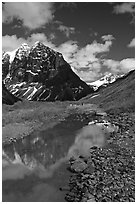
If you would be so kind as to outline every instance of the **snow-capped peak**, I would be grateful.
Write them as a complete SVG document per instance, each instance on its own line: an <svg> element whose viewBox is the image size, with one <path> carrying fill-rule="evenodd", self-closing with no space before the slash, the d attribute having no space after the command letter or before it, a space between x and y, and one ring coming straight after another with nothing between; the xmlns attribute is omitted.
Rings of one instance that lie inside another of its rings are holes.
<svg viewBox="0 0 137 204"><path fill-rule="evenodd" d="M44 44L39 41L36 41L34 44L34 46L33 44L31 49L33 49L37 47L38 46L46 46Z"/></svg>
<svg viewBox="0 0 137 204"><path fill-rule="evenodd" d="M22 57L26 56L27 57L30 51L30 48L27 43L23 43L18 49L16 53L16 57L21 60L22 58Z"/></svg>
<svg viewBox="0 0 137 204"><path fill-rule="evenodd" d="M20 46L24 46L25 48L25 46L29 47L27 43L24 43Z"/></svg>
<svg viewBox="0 0 137 204"><path fill-rule="evenodd" d="M124 75L117 75L110 73L109 73L105 75L101 78L93 82L87 84L94 87L94 90L97 90L100 86L104 85L104 86L114 82L116 81L116 79L121 77Z"/></svg>
<svg viewBox="0 0 137 204"><path fill-rule="evenodd" d="M7 54L10 56L9 63L10 61L10 65L12 63L15 57L16 53L18 49L14 49L16 50L5 52L5 53L3 57Z"/></svg>
<svg viewBox="0 0 137 204"><path fill-rule="evenodd" d="M7 55L11 56L10 57L9 61L10 63L10 65L13 61L15 57L15 56L20 59L22 55L27 54L28 55L30 48L27 43L23 43L21 46L16 49L12 51L8 51L3 54L3 58Z"/></svg>
<svg viewBox="0 0 137 204"><path fill-rule="evenodd" d="M41 44L43 44L39 41L36 41L34 44L34 45Z"/></svg>

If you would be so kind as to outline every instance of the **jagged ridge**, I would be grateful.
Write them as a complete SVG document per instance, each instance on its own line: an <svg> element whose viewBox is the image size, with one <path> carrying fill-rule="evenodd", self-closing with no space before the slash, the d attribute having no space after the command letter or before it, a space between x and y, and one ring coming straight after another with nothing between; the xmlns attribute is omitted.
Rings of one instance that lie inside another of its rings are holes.
<svg viewBox="0 0 137 204"><path fill-rule="evenodd" d="M43 44L39 42L37 42L30 48L27 44L23 44L21 47L16 50L15 56L11 62L11 58L8 54L4 54L3 61L3 80L6 86L15 96L24 98L30 100L35 100L39 101L40 100L49 101L62 100L60 101L67 100L78 100L83 97L94 91L75 74L72 70L70 66L64 59L61 53L56 52Z"/></svg>

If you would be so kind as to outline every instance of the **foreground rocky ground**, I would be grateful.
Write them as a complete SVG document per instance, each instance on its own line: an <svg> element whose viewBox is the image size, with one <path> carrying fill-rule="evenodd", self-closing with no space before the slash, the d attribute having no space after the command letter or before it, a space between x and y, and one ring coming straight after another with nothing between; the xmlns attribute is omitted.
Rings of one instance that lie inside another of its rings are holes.
<svg viewBox="0 0 137 204"><path fill-rule="evenodd" d="M68 166L68 170L72 172L72 175L69 182L69 189L65 196L66 201L79 202L83 201L94 202L135 202L135 149L134 145L135 139L135 120L133 112L120 112L116 114L116 112L111 110L112 111L108 111L108 120L113 124L117 125L119 128L117 132L111 133L107 139L106 145L102 147L91 147L91 155L87 158L81 157L77 159L71 158Z"/></svg>
<svg viewBox="0 0 137 204"><path fill-rule="evenodd" d="M98 96L93 98L91 94L81 100L84 103L91 103L96 104L107 112L107 120L113 124L118 125L118 131L111 133L107 139L106 145L102 147L92 147L90 155L88 158L71 159L68 166L69 171L73 172L69 182L69 189L66 193L66 201L73 201L104 202L135 202L135 94L135 71L131 71L130 73L121 80L119 80L111 86L101 90L98 94Z"/></svg>

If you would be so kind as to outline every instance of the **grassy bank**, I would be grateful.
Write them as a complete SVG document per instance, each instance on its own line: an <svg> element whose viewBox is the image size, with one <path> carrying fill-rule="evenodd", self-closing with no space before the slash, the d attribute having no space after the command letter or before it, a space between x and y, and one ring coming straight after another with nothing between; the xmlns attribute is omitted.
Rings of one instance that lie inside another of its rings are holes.
<svg viewBox="0 0 137 204"><path fill-rule="evenodd" d="M68 114L67 107L68 102L64 103L58 102L51 103L45 102L47 103L41 102L35 102L25 101L23 102L18 102L13 105L3 105L2 110L2 115L3 141L9 141L11 137L12 138L17 138L21 137L26 136L33 132L33 131L45 129L53 126L59 122L61 120Z"/></svg>

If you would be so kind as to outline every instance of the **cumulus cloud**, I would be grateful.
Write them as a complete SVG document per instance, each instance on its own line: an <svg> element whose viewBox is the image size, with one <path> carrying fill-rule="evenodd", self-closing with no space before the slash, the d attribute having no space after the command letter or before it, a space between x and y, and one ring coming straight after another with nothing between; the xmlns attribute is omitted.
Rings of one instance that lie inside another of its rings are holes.
<svg viewBox="0 0 137 204"><path fill-rule="evenodd" d="M62 3L57 3L58 9L67 8L72 9L70 10L75 9L77 8L77 3L75 2L60 2Z"/></svg>
<svg viewBox="0 0 137 204"><path fill-rule="evenodd" d="M77 68L82 67L88 68L92 68L93 66L93 62L95 62L99 61L99 57L98 59L97 54L101 53L108 52L112 44L112 41L105 41L105 43L99 43L95 41L90 44L87 44L86 46L82 48L78 48L75 54L74 53L73 62L71 58L71 65Z"/></svg>
<svg viewBox="0 0 137 204"><path fill-rule="evenodd" d="M26 39L22 38L17 38L17 36L15 35L11 35L13 36L6 35L2 37L2 50L5 51L12 51L20 46L21 46L22 43L26 43L30 46L31 46L37 41L39 41L43 43L47 46L51 47L51 48L55 49L55 45L46 37L44 33L34 33Z"/></svg>
<svg viewBox="0 0 137 204"><path fill-rule="evenodd" d="M10 23L12 22L14 18L21 20L24 26L28 27L30 29L34 29L39 28L44 25L50 22L53 18L53 3L51 2L12 2L8 2L4 4L2 15L3 13L2 19L4 23Z"/></svg>
<svg viewBox="0 0 137 204"><path fill-rule="evenodd" d="M111 69L112 72L117 72L118 70L119 65L119 61L114 60L110 59L104 59L103 61L103 65L110 69Z"/></svg>
<svg viewBox="0 0 137 204"><path fill-rule="evenodd" d="M15 49L20 46L24 42L29 44L30 46L32 45L37 41L39 41L50 47L55 50L62 53L66 61L73 67L73 71L77 74L78 74L81 79L85 81L93 81L97 79L97 78L101 76L101 70L104 65L110 72L115 73L125 73L133 69L135 69L135 59L133 58L129 58L121 60L121 61L109 59L102 59L98 57L99 52L100 53L107 53L110 49L112 45L114 37L110 35L104 36L106 37L102 36L103 43L98 43L97 41L93 41L93 42L81 48L79 46L77 41L71 41L71 40L61 44L61 45L57 46L43 33L34 33L27 38L28 39L21 38L17 38L17 36L16 35L8 36L9 35L3 36L2 41L3 51L11 51Z"/></svg>
<svg viewBox="0 0 137 204"><path fill-rule="evenodd" d="M70 34L74 34L75 32L75 28L74 27L70 27L63 25L59 25L58 30L59 30L65 34L67 38L68 37L70 36Z"/></svg>
<svg viewBox="0 0 137 204"><path fill-rule="evenodd" d="M79 47L78 43L79 42L70 40L65 42L58 46L57 46L43 33L32 33L27 39L21 38L17 38L16 34L11 36L7 35L6 35L2 37L2 43L3 51L11 51L17 48L23 43L27 43L31 46L32 45L37 41L39 41L50 47L55 50L63 54L64 58L73 68L73 70L82 80L90 82L95 80L99 78L101 75L101 70L104 65L110 72L115 73L121 73L119 72L125 73L135 68L135 60L134 58L130 58L124 59L120 61L109 59L102 59L97 55L100 53L104 53L102 54L109 52L110 49L112 45L114 37L112 35L108 35L102 36L102 39L103 43L98 43L97 41L93 41L93 42L83 47Z"/></svg>
<svg viewBox="0 0 137 204"><path fill-rule="evenodd" d="M5 35L7 36L3 36L3 51L11 51L15 49L20 46L24 42L29 44L30 46L34 44L37 41L39 41L50 47L55 50L63 54L64 58L70 65L74 67L75 72L80 76L80 78L86 81L91 81L97 78L101 69L101 61L99 57L97 55L100 53L105 53L109 51L112 45L112 41L113 37L111 35L102 42L104 43L98 43L97 41L93 41L93 42L81 48L79 46L77 41L72 41L70 40L65 42L58 46L57 46L53 43L52 43L51 39L47 37L44 33L34 33L27 38L28 39L19 38L18 39L16 35L11 36Z"/></svg>
<svg viewBox="0 0 137 204"><path fill-rule="evenodd" d="M114 6L114 8L113 13L118 14L123 14L127 13L131 14L132 18L132 19L131 23L135 23L135 2L124 2L126 3L121 3Z"/></svg>
<svg viewBox="0 0 137 204"><path fill-rule="evenodd" d="M121 71L123 71L125 73L131 70L135 69L135 59L133 58L126 58L128 59L124 59L120 61L120 65Z"/></svg>
<svg viewBox="0 0 137 204"><path fill-rule="evenodd" d="M88 44L84 47L80 48L77 41L68 41L60 45L59 47L55 48L58 51L62 53L66 61L67 61L75 68L73 69L78 69L82 67L90 69L90 72L93 68L97 70L99 67L100 69L100 62L98 56L97 58L97 54L102 53L104 53L109 51L111 46L112 46L112 41L109 37L109 40L106 39L106 41L102 43L98 43L97 41L93 41L92 43ZM80 74L84 76L85 72L84 71ZM114 37L110 35L112 39Z"/></svg>
<svg viewBox="0 0 137 204"><path fill-rule="evenodd" d="M135 38L133 38L129 44L127 46L130 48L135 47Z"/></svg>
<svg viewBox="0 0 137 204"><path fill-rule="evenodd" d="M135 3L133 2L124 2L126 3L121 3L114 6L114 13L118 14L129 13L134 13L135 11Z"/></svg>
<svg viewBox="0 0 137 204"><path fill-rule="evenodd" d="M73 71L83 80L87 82L90 82L95 80L101 76L100 70L102 69L97 69L94 67L94 63L93 62L93 66L94 68L92 70L88 69L87 70L75 69L73 67Z"/></svg>
<svg viewBox="0 0 137 204"><path fill-rule="evenodd" d="M113 36L114 35L111 35L107 34L109 35L105 35L101 37L103 41L111 41L115 39Z"/></svg>
<svg viewBox="0 0 137 204"><path fill-rule="evenodd" d="M6 35L2 37L2 47L3 51L11 51L17 48L23 43L24 43L24 39L22 38L17 38L17 36L16 35L8 36L10 35Z"/></svg>
<svg viewBox="0 0 137 204"><path fill-rule="evenodd" d="M51 42L53 41L50 41L44 33L34 33L29 37L28 38L26 41L26 43L27 43L31 46L32 45L37 41L39 41L46 45L47 46L48 46L53 49L55 49L55 45Z"/></svg>
<svg viewBox="0 0 137 204"><path fill-rule="evenodd" d="M111 70L111 72L116 73L125 73L131 70L135 69L135 59L133 58L126 58L128 59L124 59L120 61L118 61L110 59L104 59L103 61L103 65L107 67L107 68Z"/></svg>
<svg viewBox="0 0 137 204"><path fill-rule="evenodd" d="M87 82L90 82L95 80L101 76L101 73L100 73L102 65L101 66L101 62L98 58L97 60L99 61L95 61L89 64L91 65L88 67L78 67L76 68L75 66L75 68L72 66L73 71L83 80Z"/></svg>
<svg viewBox="0 0 137 204"><path fill-rule="evenodd" d="M73 62L74 58L74 56L77 52L78 48L77 41L70 41L72 40L68 41L62 44L57 48L55 48L56 50L62 53L63 53L63 55L66 61L70 62L69 63Z"/></svg>

